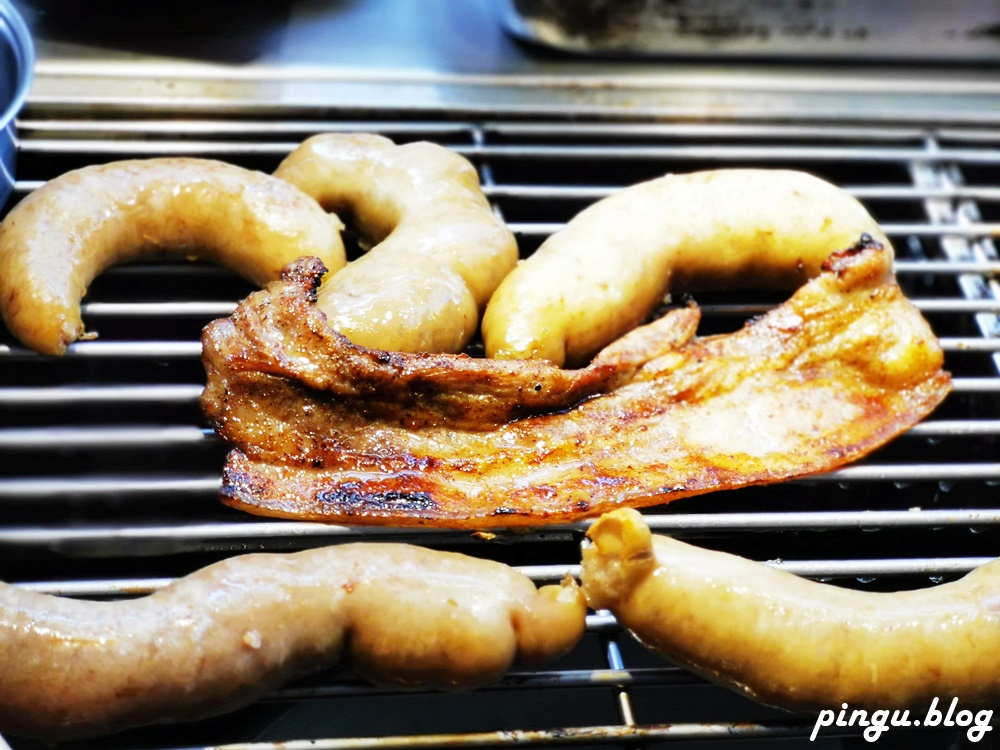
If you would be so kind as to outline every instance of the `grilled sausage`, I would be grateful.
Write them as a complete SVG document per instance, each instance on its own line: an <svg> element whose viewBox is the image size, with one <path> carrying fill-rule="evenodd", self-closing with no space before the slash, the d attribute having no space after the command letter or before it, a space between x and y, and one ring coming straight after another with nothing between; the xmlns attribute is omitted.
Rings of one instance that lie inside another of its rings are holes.
<svg viewBox="0 0 1000 750"><path fill-rule="evenodd" d="M591 607L610 610L620 623L648 647L712 680L723 683L761 702L798 711L837 710L845 703L853 708L904 709L959 697L965 705L1000 701L1000 668L990 657L1000 646L1000 562L991 562L955 582L920 590L892 593L862 592L810 581L765 565L728 554L700 549L669 538L653 535L639 513L624 508L601 517L588 531L594 545L584 551L582 583Z"/></svg>
<svg viewBox="0 0 1000 750"><path fill-rule="evenodd" d="M203 569L143 599L107 602L61 599L0 584L0 730L56 739L93 735L154 722L188 720L219 714L245 705L286 680L333 664L343 653L358 673L378 682L445 688L473 687L498 679L514 661L532 662L556 656L571 648L583 633L585 606L579 588L571 581L537 590L529 579L503 564L401 544L352 544L285 555L259 554L236 557Z"/></svg>
<svg viewBox="0 0 1000 750"><path fill-rule="evenodd" d="M328 275L319 291L318 307L326 313L330 326L358 345L388 350L412 352L460 352L478 328L480 314L496 287L517 261L516 241L504 224L494 213L482 192L475 168L461 156L441 146L424 142L396 146L388 139L374 135L325 134L308 139L282 162L275 175L294 184L328 208L353 217L353 223L372 249L338 273Z"/></svg>
<svg viewBox="0 0 1000 750"><path fill-rule="evenodd" d="M111 265L159 253L167 253L219 262L259 285L278 277L283 266L302 255L318 255L329 268L339 269L345 261L340 222L296 188L274 177L215 161L187 157L124 161L84 168L60 176L31 193L12 210L0 226L0 312L9 330L25 345L45 354L60 354L76 339L94 337L85 333L80 314L80 301L92 280Z"/></svg>
<svg viewBox="0 0 1000 750"><path fill-rule="evenodd" d="M832 253L854 245L864 233L889 248L888 241L860 203L835 186L804 173L778 170L732 169L666 176L627 188L587 208L556 233L503 281L488 305L482 325L487 356L505 359L541 358L578 367L608 343L643 320L669 292L754 285L794 288L819 273L821 265Z"/></svg>

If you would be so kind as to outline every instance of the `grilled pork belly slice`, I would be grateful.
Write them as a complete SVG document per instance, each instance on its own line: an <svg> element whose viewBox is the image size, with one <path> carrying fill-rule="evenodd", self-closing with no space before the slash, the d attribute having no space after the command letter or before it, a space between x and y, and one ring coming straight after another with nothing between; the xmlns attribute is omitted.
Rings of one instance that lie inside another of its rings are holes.
<svg viewBox="0 0 1000 750"><path fill-rule="evenodd" d="M696 338L697 309L678 309L614 342L582 370L567 371L541 361L490 361L455 355L399 354L357 347L330 329L314 301L323 265L303 259L288 267L283 279L248 297L231 317L210 323L203 336L207 385L201 405L220 435L234 445L223 472L223 502L256 514L325 522L483 528L573 521L621 506L644 507L711 491L784 480L831 470L866 455L930 413L951 390L939 345L925 320L901 292L891 271L891 253L866 236L854 247L832 254L821 271L786 302L734 333Z"/></svg>

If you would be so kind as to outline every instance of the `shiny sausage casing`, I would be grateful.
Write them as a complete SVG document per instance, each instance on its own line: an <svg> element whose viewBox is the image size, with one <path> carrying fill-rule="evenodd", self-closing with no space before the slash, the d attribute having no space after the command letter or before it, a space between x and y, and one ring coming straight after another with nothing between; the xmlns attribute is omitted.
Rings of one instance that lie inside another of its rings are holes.
<svg viewBox="0 0 1000 750"><path fill-rule="evenodd" d="M398 146L385 137L369 134L322 134L306 140L281 163L275 175L294 184L328 208L347 216L371 249L340 272L328 275L318 293L318 307L326 313L330 326L357 344L392 351L419 352L460 352L477 330L482 310L499 283L514 266L518 256L515 239L502 220L495 215L481 189L476 169L461 155L433 143L417 142Z"/></svg>
<svg viewBox="0 0 1000 750"><path fill-rule="evenodd" d="M751 286L795 288L819 273L823 263L834 252L853 245L864 233L891 251L888 241L860 203L841 189L805 173L785 170L728 169L666 176L626 188L583 210L508 276L493 295L483 319L483 334L487 356L506 359L544 358L560 365L578 366L611 341L640 322L671 292Z"/></svg>
<svg viewBox="0 0 1000 750"><path fill-rule="evenodd" d="M56 740L105 733L147 723L190 720L222 713L246 705L286 680L333 665L344 654L356 672L377 682L444 688L474 687L498 679L515 660L529 662L554 657L570 649L583 634L585 606L579 589L571 580L537 589L527 577L500 563L400 544L350 544L285 555L255 554L232 558L198 571L142 599L102 602L62 599L0 584L0 730Z"/></svg>
<svg viewBox="0 0 1000 750"><path fill-rule="evenodd" d="M265 174L211 160L187 158L161 158L115 162L82 168L53 179L24 198L0 224L0 311L9 330L24 344L43 354L60 354L76 339L86 337L80 311L80 301L92 280L111 265L150 256L168 254L220 263L258 285L277 278L285 265L301 256L319 256L330 269L339 269L345 262L340 222L294 186Z"/></svg>
<svg viewBox="0 0 1000 750"><path fill-rule="evenodd" d="M667 537L654 536L639 513L624 508L601 517L588 532L594 544L584 551L582 583L591 607L611 610L621 625L651 649L703 675L767 704L800 711L839 710L844 702L852 708L897 709L925 707L936 697L944 702L958 696L963 705L993 703L1000 700L1000 667L992 657L1000 648L1000 562L990 562L957 581L925 589L892 593L862 592L806 580L782 570L725 553L701 549Z"/></svg>

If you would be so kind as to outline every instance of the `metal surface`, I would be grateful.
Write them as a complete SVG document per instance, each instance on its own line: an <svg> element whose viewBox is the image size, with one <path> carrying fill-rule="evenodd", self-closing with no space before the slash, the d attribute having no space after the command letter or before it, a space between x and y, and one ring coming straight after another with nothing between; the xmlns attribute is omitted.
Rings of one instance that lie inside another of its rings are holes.
<svg viewBox="0 0 1000 750"><path fill-rule="evenodd" d="M994 65L948 65L935 61L905 66L852 59L846 67L805 60L775 64L750 60L686 60L588 59L518 43L503 30L499 0L343 0L339 2L244 0L235 14L232 4L179 0L171 5L92 0L85 13L73 12L64 0L17 0L35 33L40 58L33 97L63 113L112 110L125 98L159 121L154 124L135 122L108 124L98 118L76 134L129 139L128 132L160 139L180 127L193 150L200 135L214 141L234 126L215 117L222 112L258 121L238 123L230 134L242 139L249 127L270 141L288 141L341 120L394 119L400 108L433 120L439 138L452 139L457 119L520 118L516 126L538 127L530 121L544 115L588 121L589 128L630 127L629 122L655 120L679 129L736 123L752 131L755 117L787 124L790 144L812 136L794 132L802 122L893 125L878 140L891 142L903 123L917 130L925 122L984 125L1000 118L1000 70ZM850 133L835 134L830 126L816 136L850 141ZM210 115L213 123L183 122L184 115ZM796 3L820 12L832 5L828 2ZM996 3L977 4L981 12L995 14ZM989 34L974 41L991 44ZM398 125L382 123L390 134Z"/></svg>
<svg viewBox="0 0 1000 750"><path fill-rule="evenodd" d="M14 186L16 155L16 137L14 119L23 105L32 81L34 54L32 39L20 14L7 0L0 0L0 203L6 202Z"/></svg>
<svg viewBox="0 0 1000 750"><path fill-rule="evenodd" d="M647 513L654 529L843 585L872 590L916 587L955 577L1000 552L1000 319L1000 261L992 237L1000 228L1000 81L973 71L888 70L838 79L807 68L782 71L571 66L552 60L514 61L509 50L475 70L428 64L410 72L339 64L309 65L267 48L248 64L229 67L188 60L130 59L127 47L98 53L47 36L31 100L19 123L20 175L12 202L68 168L134 155L195 154L269 170L306 135L328 130L381 132L401 142L430 138L472 158L497 209L517 232L525 255L584 206L624 185L666 172L735 165L787 166L810 170L846 187L875 213L897 247L899 280L942 339L957 388L937 414L865 461L813 479L678 501ZM197 403L203 381L197 336L205 322L228 311L250 288L227 272L197 264L155 263L111 270L94 283L84 308L86 323L102 337L74 345L63 360L28 353L0 332L0 578L46 593L101 598L140 595L219 558L252 550L280 551L369 539L406 541L503 560L543 582L577 571L585 523L480 538L463 532L335 527L257 519L223 508L215 498L225 446L205 428ZM604 613L591 613L584 643L563 661L511 673L497 687L462 696L376 690L337 670L289 686L231 717L64 745L68 748L370 748L577 745L609 747L739 739L741 747L841 747L842 738L827 731L810 744L811 721L762 707L650 656ZM729 330L781 299L772 294L700 294L705 332ZM954 730L908 734L922 746L948 748L965 737ZM860 728L839 728L846 746L860 746ZM40 743L7 737L14 750L40 750ZM478 30L488 54L505 43ZM301 27L289 20L285 35L301 41ZM52 26L36 13L35 29ZM364 5L342 4L348 15Z"/></svg>
<svg viewBox="0 0 1000 750"><path fill-rule="evenodd" d="M302 117L310 124L352 128L351 122L391 118L402 108L418 119L437 121L442 139L451 139L455 119L488 120L499 117L530 121L545 116L621 124L623 114L630 122L745 123L762 119L786 125L845 123L858 130L872 124L893 126L877 143L885 143L900 126L916 130L929 120L942 125L996 125L1000 120L1000 76L995 69L856 67L848 77L822 67L784 67L630 66L608 64L598 67L544 61L522 72L458 73L440 69L388 69L334 65L254 63L237 67L212 65L190 60L157 61L144 58L127 64L86 58L43 57L37 65L33 99L65 113L84 114L112 109L126 98L151 116L166 115L172 122L166 129L176 128L178 119L194 120L190 148L196 152L206 147L201 138L212 135L199 118L227 113L234 117L261 118L253 127L279 139L283 131L271 121ZM295 141L304 128L293 125L285 142ZM150 133L158 138L163 132L159 126Z"/></svg>
<svg viewBox="0 0 1000 750"><path fill-rule="evenodd" d="M971 60L996 59L1000 51L996 36L1000 8L996 4L970 1L945 4L916 0L835 0L831 2L803 2L796 0L506 0L499 0L507 27L519 37L560 50L586 55L626 54L683 57L737 57L923 60Z"/></svg>

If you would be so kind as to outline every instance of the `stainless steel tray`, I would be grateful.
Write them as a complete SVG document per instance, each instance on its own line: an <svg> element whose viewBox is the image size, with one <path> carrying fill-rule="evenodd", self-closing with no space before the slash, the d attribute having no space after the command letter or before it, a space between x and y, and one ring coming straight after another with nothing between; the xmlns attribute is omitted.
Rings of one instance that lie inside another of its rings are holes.
<svg viewBox="0 0 1000 750"><path fill-rule="evenodd" d="M994 3L963 0L948 3L907 0L714 0L499 0L506 27L519 37L565 51L583 54L665 55L687 57L765 57L973 61L1000 59L1000 8Z"/></svg>

